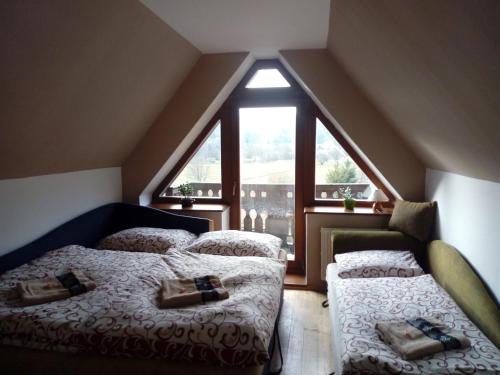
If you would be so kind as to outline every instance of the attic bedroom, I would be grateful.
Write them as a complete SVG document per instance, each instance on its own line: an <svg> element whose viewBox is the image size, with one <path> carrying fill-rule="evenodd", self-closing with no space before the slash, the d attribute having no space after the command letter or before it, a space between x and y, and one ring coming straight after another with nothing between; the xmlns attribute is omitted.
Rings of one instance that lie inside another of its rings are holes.
<svg viewBox="0 0 500 375"><path fill-rule="evenodd" d="M500 76L500 2L493 0L252 0L214 0L28 1L0 2L0 95L0 358L4 374L120 373L125 374L427 374L500 373Z"/></svg>

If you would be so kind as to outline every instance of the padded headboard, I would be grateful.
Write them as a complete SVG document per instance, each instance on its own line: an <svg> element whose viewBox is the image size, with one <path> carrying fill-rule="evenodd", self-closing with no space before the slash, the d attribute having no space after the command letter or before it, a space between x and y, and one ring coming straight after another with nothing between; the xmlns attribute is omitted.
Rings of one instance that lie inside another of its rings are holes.
<svg viewBox="0 0 500 375"><path fill-rule="evenodd" d="M49 250L72 244L88 247L94 247L100 239L110 234L124 229L136 227L149 227L183 229L199 234L210 230L210 219L182 216L147 207L122 203L111 203L89 211L59 226L38 239L20 248L0 257L0 273L19 266L42 255Z"/></svg>
<svg viewBox="0 0 500 375"><path fill-rule="evenodd" d="M430 272L439 284L448 292L461 308L468 317L481 329L496 346L500 348L500 309L498 304L476 273L468 263L455 248L442 241L437 240L431 242L428 247L428 264Z"/></svg>

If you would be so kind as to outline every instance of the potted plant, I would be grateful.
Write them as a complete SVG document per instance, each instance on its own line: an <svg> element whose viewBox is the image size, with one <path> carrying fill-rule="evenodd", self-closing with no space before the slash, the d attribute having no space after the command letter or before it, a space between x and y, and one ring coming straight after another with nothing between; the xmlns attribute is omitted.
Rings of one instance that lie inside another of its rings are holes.
<svg viewBox="0 0 500 375"><path fill-rule="evenodd" d="M189 183L184 183L186 184L181 184L178 188L179 192L181 193L183 197L181 199L181 204L183 208L192 206L195 199L191 197L191 196L193 192L193 188L191 184Z"/></svg>
<svg viewBox="0 0 500 375"><path fill-rule="evenodd" d="M343 204L345 209L348 210L353 210L356 204L356 202L353 197L350 186L345 188L346 189L339 189L341 194L343 198Z"/></svg>

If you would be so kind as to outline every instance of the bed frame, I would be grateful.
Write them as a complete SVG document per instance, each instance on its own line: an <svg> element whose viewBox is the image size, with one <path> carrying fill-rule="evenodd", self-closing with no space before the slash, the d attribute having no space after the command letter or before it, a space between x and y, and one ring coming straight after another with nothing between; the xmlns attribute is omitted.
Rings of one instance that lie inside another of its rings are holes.
<svg viewBox="0 0 500 375"><path fill-rule="evenodd" d="M0 274L6 271L17 267L35 258L39 257L48 251L72 244L93 248L99 240L110 234L126 229L136 227L151 227L177 229L184 229L196 234L209 231L210 225L210 220L201 218L188 217L165 212L160 210L136 205L121 203L112 203L97 208L83 214L63 224L36 240L1 257L0 258Z"/></svg>
<svg viewBox="0 0 500 375"><path fill-rule="evenodd" d="M279 313L275 323L274 333L268 350L271 358L266 365L255 366L244 368L225 368L197 363L171 362L163 360L143 360L131 358L120 358L108 357L96 354L55 352L13 347L0 346L0 360L3 372L19 374L82 374L102 373L182 375L188 374L219 375L252 375L271 374L271 362L276 347L281 352L277 333L283 295L282 291ZM174 229L183 229L198 234L209 231L212 223L208 219L178 215L152 208L122 203L113 203L99 207L81 215L63 224L29 244L0 257L0 274L30 261L51 250L73 244L94 248L98 241L108 235L124 229L136 227L152 227Z"/></svg>
<svg viewBox="0 0 500 375"><path fill-rule="evenodd" d="M498 302L468 262L455 248L440 240L435 240L428 245L427 254L427 261L430 272L436 281L441 285L460 307L463 311L492 342L500 349L500 307Z"/></svg>
<svg viewBox="0 0 500 375"><path fill-rule="evenodd" d="M500 308L499 303L471 266L455 248L439 239L429 243L425 253L428 269L438 284L451 296L462 310L477 327L500 349ZM330 307L330 317L331 329L335 331L340 329L338 322L338 306L336 300L335 290L328 289L328 300ZM332 333L331 342L335 367L335 372L330 374L341 374L340 359L340 336Z"/></svg>

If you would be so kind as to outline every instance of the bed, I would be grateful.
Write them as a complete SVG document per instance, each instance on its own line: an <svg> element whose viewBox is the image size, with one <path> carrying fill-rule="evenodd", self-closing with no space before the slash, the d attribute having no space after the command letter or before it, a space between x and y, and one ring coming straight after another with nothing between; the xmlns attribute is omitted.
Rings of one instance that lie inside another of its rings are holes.
<svg viewBox="0 0 500 375"><path fill-rule="evenodd" d="M431 274L412 277L349 278L340 279L336 263L330 264L327 269L328 291L332 337L333 360L335 367L335 374L424 374L481 373L496 374L500 373L500 352L497 347L500 321L498 306L470 267L454 249L440 241L434 241L428 248L428 257ZM415 318L419 316L433 316L443 321L449 326L464 332L471 342L471 348L467 349L447 351L411 361L404 360L380 340L374 328L376 322ZM467 302L459 304L449 295L461 295L459 299ZM479 325L485 333L479 330Z"/></svg>
<svg viewBox="0 0 500 375"><path fill-rule="evenodd" d="M141 253L93 249L100 238L119 230L141 226L186 229L198 234L209 230L208 220L182 217L143 207L119 204L99 208L73 220L26 247L10 254L1 260L3 274L0 279L0 315L1 345L0 356L3 368L13 373L74 373L105 372L178 374L182 373L225 374L258 374L269 371L269 361L282 300L283 281L286 268L286 257L282 254L277 258L229 256L191 253L174 249L165 254ZM21 308L8 294L18 279L40 278L68 267L81 269L90 275L98 285L97 290L48 304ZM212 273L220 277L232 297L227 300L179 309L157 309L156 299L160 278L195 277Z"/></svg>

